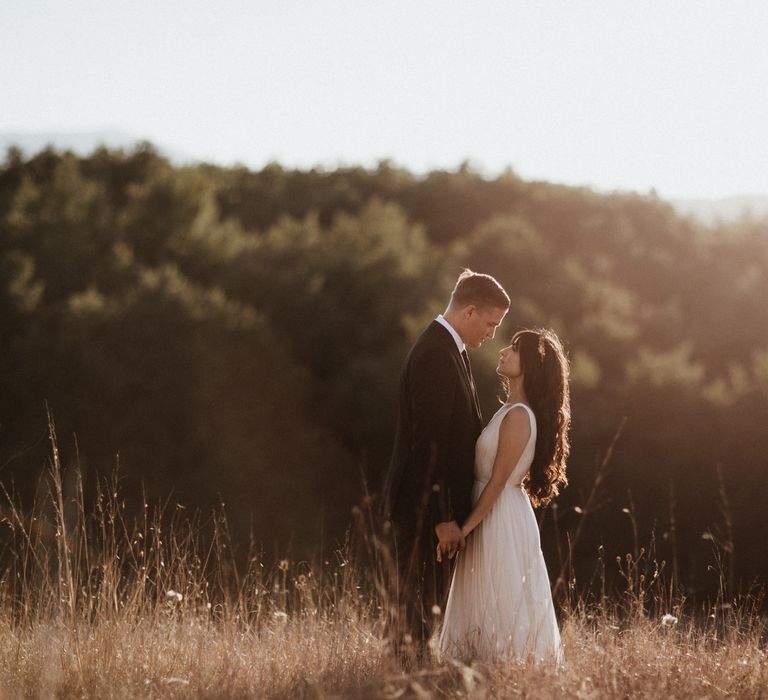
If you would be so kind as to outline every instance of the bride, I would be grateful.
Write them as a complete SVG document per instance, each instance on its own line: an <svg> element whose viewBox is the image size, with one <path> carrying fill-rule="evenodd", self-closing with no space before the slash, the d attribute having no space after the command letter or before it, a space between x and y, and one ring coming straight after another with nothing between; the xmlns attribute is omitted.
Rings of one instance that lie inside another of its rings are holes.
<svg viewBox="0 0 768 700"><path fill-rule="evenodd" d="M568 380L569 364L559 338L552 330L521 330L501 352L497 371L505 386L507 399L477 439L475 458L475 479L472 496L474 507L461 529L464 536L472 535L458 556L439 641L440 655L465 659L500 660L562 660L562 647L533 507L547 504L567 482L565 470L569 447L570 406Z"/></svg>

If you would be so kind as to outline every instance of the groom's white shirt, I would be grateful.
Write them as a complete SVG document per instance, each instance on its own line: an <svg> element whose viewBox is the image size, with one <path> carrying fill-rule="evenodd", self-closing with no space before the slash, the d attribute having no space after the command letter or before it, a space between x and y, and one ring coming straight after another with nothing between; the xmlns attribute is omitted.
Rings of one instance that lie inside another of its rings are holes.
<svg viewBox="0 0 768 700"><path fill-rule="evenodd" d="M460 336L447 320L444 318L442 314L438 314L435 320L442 325L449 331L455 342L457 346L459 353L462 353L465 349L465 345Z"/></svg>

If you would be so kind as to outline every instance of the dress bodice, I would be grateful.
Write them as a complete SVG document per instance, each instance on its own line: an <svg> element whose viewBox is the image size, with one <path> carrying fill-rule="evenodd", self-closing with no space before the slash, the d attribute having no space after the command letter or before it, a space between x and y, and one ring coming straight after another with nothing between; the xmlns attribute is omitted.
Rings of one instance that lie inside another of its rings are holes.
<svg viewBox="0 0 768 700"><path fill-rule="evenodd" d="M537 433L535 416L530 408L525 403L505 403L496 413L482 432L476 444L474 475L477 481L486 482L490 479L499 444L499 432L502 420L511 409L518 406L523 407L529 416L531 431L528 441L516 465L512 471L506 485L516 487L520 486L533 461Z"/></svg>

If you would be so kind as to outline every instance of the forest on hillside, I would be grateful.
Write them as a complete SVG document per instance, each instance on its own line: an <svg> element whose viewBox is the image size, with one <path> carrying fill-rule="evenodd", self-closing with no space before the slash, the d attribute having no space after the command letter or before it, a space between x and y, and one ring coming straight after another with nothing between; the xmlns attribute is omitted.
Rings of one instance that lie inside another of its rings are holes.
<svg viewBox="0 0 768 700"><path fill-rule="evenodd" d="M96 150L86 158L49 149L27 158L11 148L0 168L0 484L30 509L49 458L47 411L53 416L70 487L79 472L89 495L97 476L117 472L131 508L143 493L191 510L224 503L235 535L255 538L269 554L308 557L342 539L365 482L374 495L380 486L393 438L399 367L411 342L429 320L443 310L458 272L465 266L497 276L512 298L512 307L496 338L471 355L487 421L494 413L500 386L494 372L497 352L518 327L551 325L565 341L572 361L573 428L568 490L541 515L542 545L554 576L570 540L582 579L593 571L599 550L608 562L648 545L691 593L716 591L720 566L732 584L745 588L766 577L768 437L768 220L751 219L708 227L682 217L654 194L608 193L522 180L511 171L490 179L465 166L418 176L384 161L376 169L290 170L273 163L260 170L209 165L173 166L147 143L131 151Z"/></svg>

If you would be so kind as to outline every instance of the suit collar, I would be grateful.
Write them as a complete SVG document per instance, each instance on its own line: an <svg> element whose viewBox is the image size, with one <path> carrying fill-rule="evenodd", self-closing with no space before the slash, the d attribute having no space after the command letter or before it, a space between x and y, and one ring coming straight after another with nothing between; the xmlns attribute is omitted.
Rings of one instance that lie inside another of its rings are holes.
<svg viewBox="0 0 768 700"><path fill-rule="evenodd" d="M433 320L427 328L436 338L459 357L460 353L454 340L449 330L442 324L435 320Z"/></svg>
<svg viewBox="0 0 768 700"><path fill-rule="evenodd" d="M466 350L465 344L460 336L453 326L447 321L441 313L436 317L435 321L448 330L452 337L456 345L459 353L461 353Z"/></svg>
<svg viewBox="0 0 768 700"><path fill-rule="evenodd" d="M458 369L464 383L468 391L472 397L477 417L482 423L482 414L480 409L479 400L474 389L468 372L454 339L448 329L442 324L436 320L433 320L428 329L434 333L455 355L458 365Z"/></svg>

